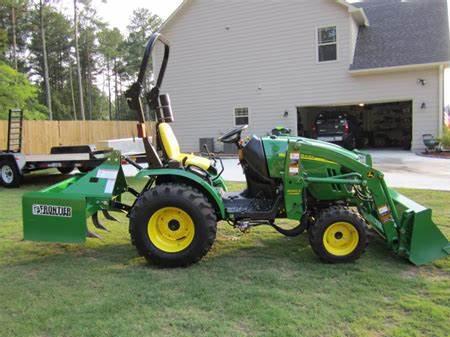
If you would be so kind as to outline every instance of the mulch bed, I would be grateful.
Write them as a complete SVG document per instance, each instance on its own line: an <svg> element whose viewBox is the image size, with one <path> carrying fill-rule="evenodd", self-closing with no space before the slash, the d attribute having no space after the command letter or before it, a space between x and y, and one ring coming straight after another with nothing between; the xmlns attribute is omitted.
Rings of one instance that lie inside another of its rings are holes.
<svg viewBox="0 0 450 337"><path fill-rule="evenodd" d="M419 153L419 155L427 157L438 158L446 159L450 159L450 151L445 151L443 152L425 152Z"/></svg>

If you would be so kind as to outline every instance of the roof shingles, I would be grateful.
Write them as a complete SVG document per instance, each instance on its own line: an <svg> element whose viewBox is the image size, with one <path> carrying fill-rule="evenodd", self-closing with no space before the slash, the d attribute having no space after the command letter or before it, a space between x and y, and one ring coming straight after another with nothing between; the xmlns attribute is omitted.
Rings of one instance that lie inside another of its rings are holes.
<svg viewBox="0 0 450 337"><path fill-rule="evenodd" d="M450 47L447 8L447 0L365 0L353 5L363 8L370 22L370 27L360 27L355 50L354 61L350 68L352 70L359 70L388 67L445 62L450 61Z"/></svg>

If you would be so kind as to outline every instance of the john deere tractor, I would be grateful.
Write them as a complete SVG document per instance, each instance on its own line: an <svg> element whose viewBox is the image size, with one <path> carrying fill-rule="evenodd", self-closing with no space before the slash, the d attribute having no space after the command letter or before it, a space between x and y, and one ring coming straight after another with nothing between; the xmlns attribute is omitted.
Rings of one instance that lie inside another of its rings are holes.
<svg viewBox="0 0 450 337"><path fill-rule="evenodd" d="M228 192L221 175L224 169L220 158L210 154L206 157L182 152L170 124L174 121L169 95L160 93L169 55L169 42L159 34L154 34L147 45L137 82L133 84L126 94L130 108L137 112L138 132L145 145L148 167L144 169L138 164L116 152L102 165L87 174L79 175L39 192L27 193L23 199L24 236L26 240L72 243L82 243L88 237L99 236L87 229L87 218L91 216L96 229L107 230L98 220L99 211L112 221L111 211L124 212L129 218L129 232L138 252L151 263L168 267L186 266L196 262L206 255L215 241L218 221L226 221L239 230L246 231L254 226L267 225L285 236L296 236L307 231L312 249L322 261L333 263L354 261L362 255L368 243L368 227L378 233L395 253L419 266L450 254L450 243L433 222L431 211L387 187L382 173L373 168L370 155L355 150L350 151L329 143L298 137L291 137L287 131L264 137L241 138L246 126L236 128L219 137L220 142L236 145L247 184L245 189L237 193ZM164 55L156 82L148 93L143 90L147 67L155 45L159 40L164 46ZM142 191L137 191L127 185L121 165L124 159L140 171L136 176L148 180ZM161 146L159 151L152 145L146 134L143 104L143 100L156 114L157 143ZM275 219L290 219L299 222L295 228L287 229L276 226ZM122 193L129 193L135 197L131 206L122 202Z"/></svg>

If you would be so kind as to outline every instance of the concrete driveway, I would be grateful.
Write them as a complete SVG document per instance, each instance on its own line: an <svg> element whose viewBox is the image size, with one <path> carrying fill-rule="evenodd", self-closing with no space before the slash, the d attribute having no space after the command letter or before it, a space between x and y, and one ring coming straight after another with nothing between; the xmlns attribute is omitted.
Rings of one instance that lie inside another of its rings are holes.
<svg viewBox="0 0 450 337"><path fill-rule="evenodd" d="M368 151L373 157L374 167L384 172L388 186L393 187L440 190L450 191L450 160L425 157L419 156L409 151L387 150L372 150ZM224 180L244 182L245 178L239 165L237 159L224 159L225 171L223 175Z"/></svg>

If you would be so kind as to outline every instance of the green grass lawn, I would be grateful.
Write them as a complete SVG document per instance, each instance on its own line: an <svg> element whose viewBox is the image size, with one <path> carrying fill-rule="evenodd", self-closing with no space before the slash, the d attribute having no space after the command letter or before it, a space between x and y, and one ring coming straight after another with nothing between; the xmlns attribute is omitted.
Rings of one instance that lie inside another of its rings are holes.
<svg viewBox="0 0 450 337"><path fill-rule="evenodd" d="M121 217L122 223L107 223L112 232L103 234L103 241L90 239L83 245L41 244L22 241L21 197L24 192L40 189L49 184L47 176L29 177L23 188L14 190L0 189L0 336L84 336L166 336L281 336L406 336L437 336L448 337L450 333L450 258L438 261L431 265L418 268L393 255L378 238L372 239L365 255L354 264L330 265L320 263L309 247L306 235L291 239L283 237L269 228L258 228L247 234L241 234L222 222L219 226L217 240L212 250L200 263L185 269L166 270L149 266L138 256L129 241L126 217ZM412 190L401 190L405 195L434 209L434 219L445 233L450 237L450 193ZM232 184L233 189L241 188L240 184Z"/></svg>

